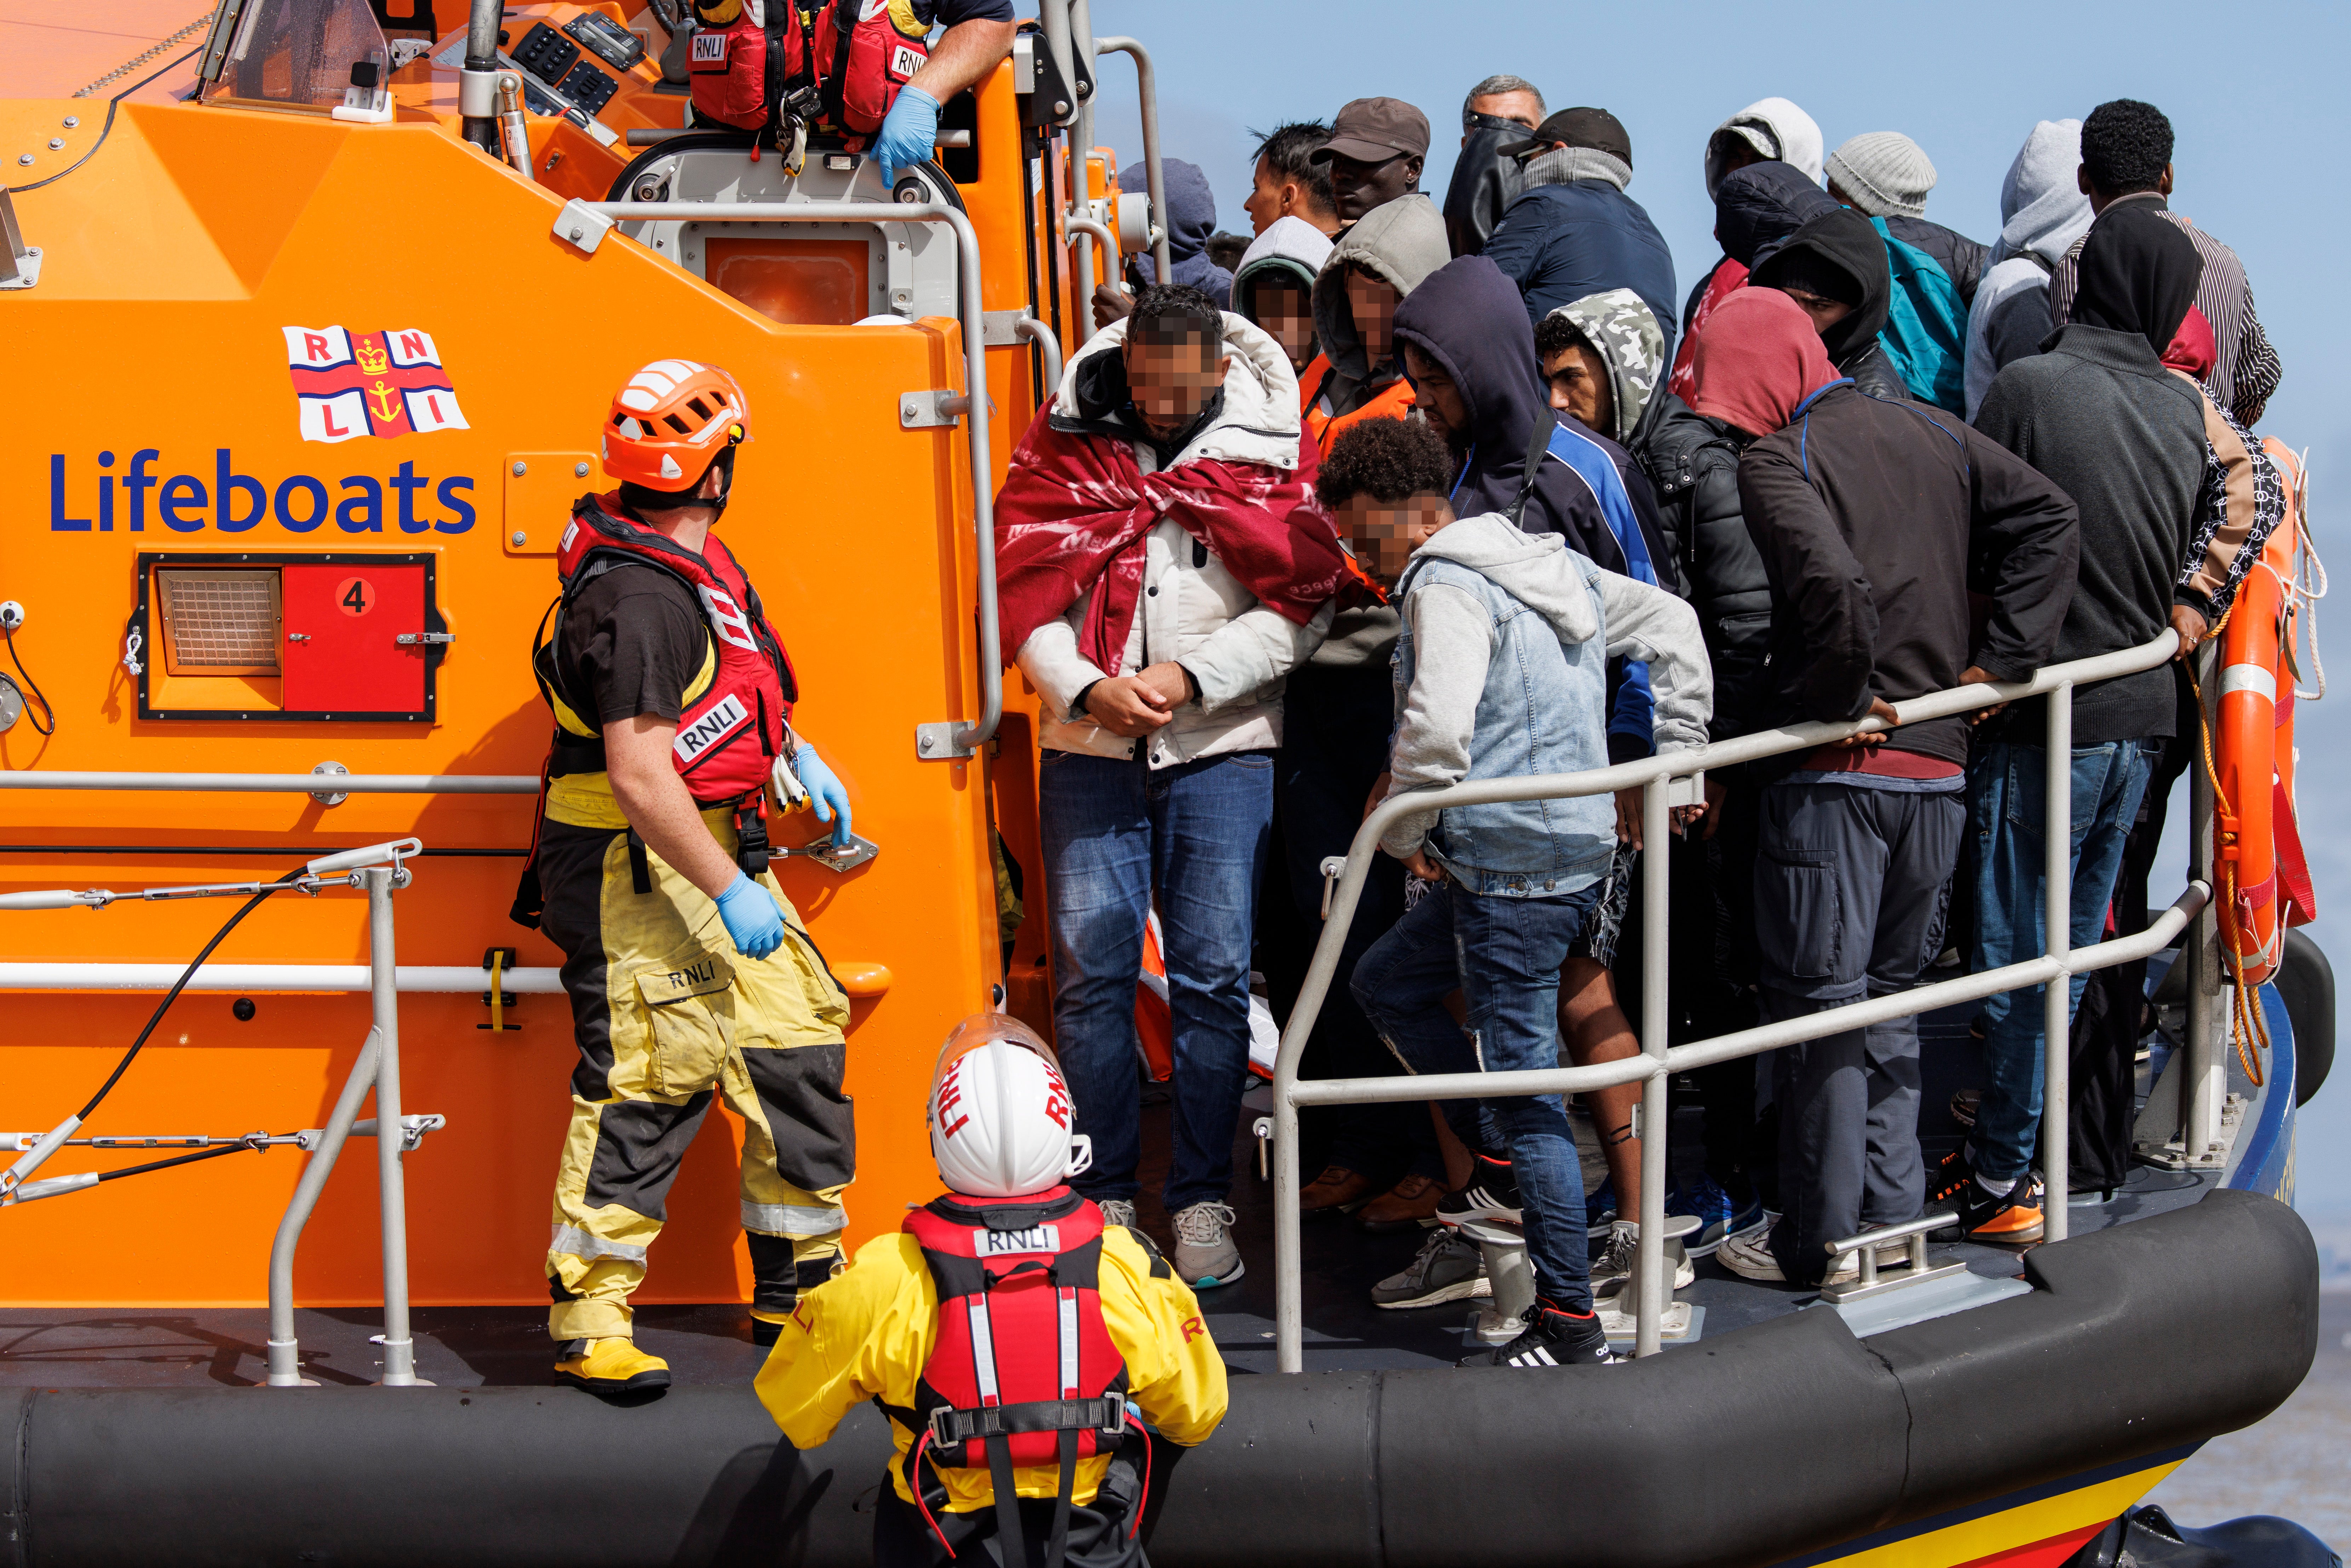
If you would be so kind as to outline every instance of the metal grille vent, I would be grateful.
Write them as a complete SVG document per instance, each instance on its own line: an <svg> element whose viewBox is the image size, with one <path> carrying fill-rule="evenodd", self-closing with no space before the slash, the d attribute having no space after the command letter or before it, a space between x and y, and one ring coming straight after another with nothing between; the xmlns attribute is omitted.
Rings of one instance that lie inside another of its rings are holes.
<svg viewBox="0 0 2351 1568"><path fill-rule="evenodd" d="M161 590L168 668L172 674L277 674L281 579L276 570L160 570L157 574Z"/></svg>

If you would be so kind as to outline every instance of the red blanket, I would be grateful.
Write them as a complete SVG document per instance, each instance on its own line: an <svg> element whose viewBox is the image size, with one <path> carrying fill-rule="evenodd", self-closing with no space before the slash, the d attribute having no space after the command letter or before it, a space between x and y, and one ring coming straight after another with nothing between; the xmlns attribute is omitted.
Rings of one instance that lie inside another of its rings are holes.
<svg viewBox="0 0 2351 1568"><path fill-rule="evenodd" d="M1299 467L1287 472L1259 465L1201 460L1144 476L1125 440L1060 432L1050 423L1050 407L1041 409L1013 456L994 513L1002 655L1007 665L1039 626L1062 614L1089 587L1096 588L1080 639L1080 652L1101 669L1117 674L1138 603L1150 530L1164 518L1176 521L1264 603L1302 625L1349 580L1332 524L1314 496L1316 448L1301 430Z"/></svg>

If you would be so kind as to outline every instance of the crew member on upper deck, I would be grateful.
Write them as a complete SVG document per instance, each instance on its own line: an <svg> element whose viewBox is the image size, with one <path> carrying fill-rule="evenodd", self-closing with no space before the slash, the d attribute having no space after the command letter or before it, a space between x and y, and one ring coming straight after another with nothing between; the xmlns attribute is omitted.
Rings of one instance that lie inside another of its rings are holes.
<svg viewBox="0 0 2351 1568"><path fill-rule="evenodd" d="M847 791L789 720L799 690L789 657L739 564L712 531L730 499L736 450L751 434L743 391L724 370L667 359L642 369L615 398L604 428L604 465L619 490L579 499L557 552L563 595L532 668L557 721L538 833L514 913L560 946L580 1051L546 1262L560 1377L597 1392L667 1385L667 1364L633 1347L629 1301L665 1218L665 1197L716 1092L745 1119L740 1209L753 1262L755 1335L768 1343L800 1295L841 1266L841 1193L855 1169L852 1106L841 1092L849 1003L767 866L766 789L789 805L810 796L843 844L851 825Z"/></svg>
<svg viewBox="0 0 2351 1568"><path fill-rule="evenodd" d="M1016 27L1011 0L873 0L826 8L783 0L694 0L696 24L689 58L695 123L762 132L797 94L815 93L815 101L799 103L801 114L870 152L888 183L899 170L932 158L942 103L982 80L1010 51ZM928 35L939 24L946 28L934 44Z"/></svg>

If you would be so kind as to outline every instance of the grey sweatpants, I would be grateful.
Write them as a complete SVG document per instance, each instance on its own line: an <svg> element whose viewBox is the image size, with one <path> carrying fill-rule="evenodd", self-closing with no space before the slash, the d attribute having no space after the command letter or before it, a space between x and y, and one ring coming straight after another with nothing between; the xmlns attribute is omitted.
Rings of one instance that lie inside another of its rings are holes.
<svg viewBox="0 0 2351 1568"><path fill-rule="evenodd" d="M1756 903L1762 1013L1774 1022L1909 988L1940 940L1947 886L1955 867L1966 815L1960 792L1928 793L1853 783L1782 780L1762 790ZM1784 1048L1772 1055L1774 1095L1781 1108L1779 1150L1782 1217L1771 1236L1771 1249L1791 1282L1818 1284L1830 1264L1824 1243L1855 1234L1862 1224L1902 1224L1921 1213L1925 1177L1916 1133L1920 1080L1916 1019L1905 1019Z"/></svg>

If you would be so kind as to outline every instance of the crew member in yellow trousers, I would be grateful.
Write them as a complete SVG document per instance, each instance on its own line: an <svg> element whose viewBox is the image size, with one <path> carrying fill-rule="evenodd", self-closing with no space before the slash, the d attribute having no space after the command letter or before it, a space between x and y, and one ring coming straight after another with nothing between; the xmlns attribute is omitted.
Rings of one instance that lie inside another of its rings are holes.
<svg viewBox="0 0 2351 1568"><path fill-rule="evenodd" d="M902 1231L866 1243L845 1272L802 1300L757 1380L758 1394L790 1441L803 1451L823 1444L852 1405L872 1398L893 1417L895 1454L876 1510L874 1561L884 1568L934 1568L949 1561L1023 1568L1144 1568L1140 1533L1153 1440L1191 1447L1211 1435L1227 1410L1227 1375L1192 1294L1141 1231L1103 1222L1101 1210L1063 1184L1091 1160L1087 1139L1071 1136L1071 1099L1050 1051L1026 1026L1002 1014L977 1014L950 1034L934 1078L929 1116L933 1151L947 1193L909 1216Z"/></svg>
<svg viewBox="0 0 2351 1568"><path fill-rule="evenodd" d="M744 1118L740 1211L755 1269L754 1335L770 1343L799 1299L841 1268L841 1193L855 1171L852 1105L842 1092L848 1002L767 867L766 804L771 784L787 805L809 799L848 842L847 791L789 720L798 689L789 661L741 567L711 530L730 498L736 449L751 435L742 389L722 369L672 359L647 365L618 394L605 421L603 463L618 491L580 498L557 553L563 594L533 668L557 721L538 833L514 913L562 946L580 1058L556 1187L547 1266L559 1378L601 1393L666 1386L667 1364L633 1345L629 1296L641 1282L683 1156L716 1095Z"/></svg>

